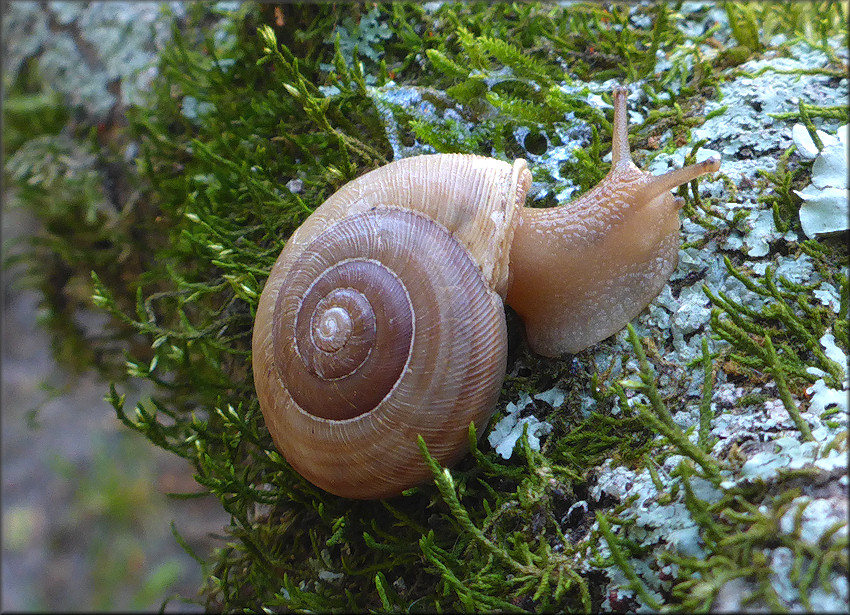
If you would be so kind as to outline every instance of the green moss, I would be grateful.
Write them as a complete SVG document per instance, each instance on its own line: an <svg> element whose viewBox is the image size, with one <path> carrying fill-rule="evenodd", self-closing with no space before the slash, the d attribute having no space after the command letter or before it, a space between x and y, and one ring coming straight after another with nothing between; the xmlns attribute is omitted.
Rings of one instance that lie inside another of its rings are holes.
<svg viewBox="0 0 850 615"><path fill-rule="evenodd" d="M4 93L3 112L4 131L3 148L4 158L8 160L26 141L41 135L54 135L60 132L68 121L68 111L62 106L60 97L57 92L52 92L41 79L36 68L30 63L16 74L4 73Z"/></svg>

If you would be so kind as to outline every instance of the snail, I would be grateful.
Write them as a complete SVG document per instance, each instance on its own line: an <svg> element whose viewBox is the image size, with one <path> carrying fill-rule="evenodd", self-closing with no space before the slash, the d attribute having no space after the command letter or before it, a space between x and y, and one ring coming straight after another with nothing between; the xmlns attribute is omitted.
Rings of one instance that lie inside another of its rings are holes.
<svg viewBox="0 0 850 615"><path fill-rule="evenodd" d="M446 154L416 156L392 162L349 182L319 206L291 236L274 264L259 301L252 338L254 379L261 410L276 447L295 470L312 483L335 495L360 499L391 497L432 477L416 443L420 433L434 459L449 467L468 451L468 425L474 421L479 438L495 408L506 368L507 336L503 300L523 318L530 350L548 357L577 352L619 331L658 294L677 265L681 200L669 190L720 167L716 158L657 176L639 170L631 160L627 134L626 87L614 87L612 169L596 187L566 205L547 210L523 207L532 179L524 159L508 162L474 155Z"/></svg>

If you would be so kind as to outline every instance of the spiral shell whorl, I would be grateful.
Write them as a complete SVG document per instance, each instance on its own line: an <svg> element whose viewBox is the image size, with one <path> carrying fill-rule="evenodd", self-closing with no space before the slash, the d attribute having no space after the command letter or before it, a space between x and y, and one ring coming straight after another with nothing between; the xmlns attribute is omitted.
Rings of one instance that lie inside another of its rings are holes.
<svg viewBox="0 0 850 615"><path fill-rule="evenodd" d="M388 393L401 373L408 358L413 331L412 307L403 284L391 270L375 259L352 257L359 250L356 232L351 232L364 220L362 215L346 219L318 238L315 249L306 251L294 264L284 284L288 291L279 295L273 324L275 360L279 376L289 383L289 391L298 405L316 416L337 420L353 418L370 410Z"/></svg>
<svg viewBox="0 0 850 615"><path fill-rule="evenodd" d="M392 495L431 476L415 443L421 433L435 458L448 465L465 454L469 421L482 430L497 400L506 365L506 331L500 297L487 285L479 265L445 227L421 214L394 207L376 207L333 223L300 250L282 254L267 284L270 296L261 298L255 330L255 378L263 414L278 449L300 474L324 489L345 497L370 498Z"/></svg>

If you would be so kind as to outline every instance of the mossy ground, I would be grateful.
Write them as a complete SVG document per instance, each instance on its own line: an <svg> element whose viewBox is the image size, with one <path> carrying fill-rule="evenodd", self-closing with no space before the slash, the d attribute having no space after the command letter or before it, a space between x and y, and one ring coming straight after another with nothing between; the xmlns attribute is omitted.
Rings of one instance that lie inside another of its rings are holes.
<svg viewBox="0 0 850 615"><path fill-rule="evenodd" d="M47 181L23 155L13 159L12 177L34 192L26 198L50 231L30 256L57 255L52 274L32 273L60 327L83 292L113 317L106 341L70 331L77 348L95 348L96 355L68 352L85 364L155 383L154 401L126 409L117 384L108 396L121 422L192 464L198 482L232 515L228 539L214 555L198 554L207 576L205 605L212 609L399 610L555 610L708 609L735 586L743 605L818 609L847 603L847 529L838 521L816 533L806 522L805 509L829 498L811 484L846 500L847 484L834 457L847 452L847 416L834 405L815 411L812 386L846 391L846 374L832 347L848 353L847 237L803 240L794 191L804 184L812 164L773 144L764 151L744 142L720 176L683 187L685 258L667 291L629 330L574 357L547 361L524 350L518 325L497 415L518 396L558 388L566 399L557 409L536 401L530 410L555 426L538 452L523 439L508 462L470 437L471 455L450 471L434 466L435 482L383 502L355 502L330 496L301 479L275 451L259 411L250 370L250 338L254 309L271 265L288 236L317 205L349 179L404 154L457 151L529 160L536 180L530 204L549 207L591 187L606 173L611 129L608 92L614 80L630 85L633 103L630 141L642 168L701 155L700 148L727 144L693 136L707 120L739 117L719 100L728 85L753 76L747 61L795 56L801 44L824 57L815 72L797 67L791 76L814 76L826 90L847 90L845 5L792 3L777 5L406 5L244 5L233 12L222 36L208 34L209 11L196 5L162 55L148 105L128 109L129 124L112 143L139 142L136 170L141 196L117 215L90 207L100 189L82 175ZM791 110L781 96L775 120L833 129L848 109L803 101ZM773 427L729 434L723 431L730 417L781 409ZM753 262L761 212L768 212L774 230L759 235L770 249ZM781 162L747 175L738 162L760 156ZM68 147L98 143L99 135L82 133ZM836 306L811 299L833 290ZM775 472L755 468L760 453Z"/></svg>

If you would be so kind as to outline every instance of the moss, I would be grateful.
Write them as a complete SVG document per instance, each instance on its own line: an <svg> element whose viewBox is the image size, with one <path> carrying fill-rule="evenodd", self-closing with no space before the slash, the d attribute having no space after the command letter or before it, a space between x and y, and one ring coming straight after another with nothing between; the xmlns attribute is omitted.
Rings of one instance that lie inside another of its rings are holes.
<svg viewBox="0 0 850 615"><path fill-rule="evenodd" d="M3 142L3 152L6 159L13 155L24 143L35 136L58 134L68 121L68 113L61 103L61 99L57 93L49 91L39 74L37 69L32 63L28 63L15 74L5 73L4 78L5 96L3 108L3 117L5 134Z"/></svg>
<svg viewBox="0 0 850 615"><path fill-rule="evenodd" d="M116 339L125 340L134 332L112 321L100 327L92 327L90 271L96 267L111 281L117 283L139 273L141 236L147 223L134 228L135 216L147 210L141 203L136 212L130 213L131 204L111 189L121 183L132 191L132 180L116 169L117 149L102 142L98 131L67 125L68 113L55 93L51 93L29 64L15 82L4 105L4 119L10 138L4 141L4 178L9 189L4 207L25 207L40 225L36 233L15 240L21 245L4 245L4 268L22 271L17 283L39 291L39 321L50 333L51 350L58 360L78 373L94 366L107 376L117 378L123 374L123 361L115 346ZM104 184L105 175L112 181Z"/></svg>
<svg viewBox="0 0 850 615"><path fill-rule="evenodd" d="M728 215L722 206L740 187L732 178L684 187L687 251L729 253L724 265L673 279L676 297L706 302L705 319L686 332L661 324L657 305L616 338L574 357L551 361L512 346L509 374L500 396L500 409L519 395L560 387L568 400L560 409L534 408L556 427L538 452L524 438L507 463L470 434L470 454L451 471L438 466L421 444L435 481L380 503L348 501L326 494L301 478L274 449L253 392L249 333L265 277L286 239L318 204L348 180L401 154L458 151L529 160L535 176L532 206L549 206L593 185L604 175L611 128L606 79L633 82L645 118L629 134L642 166L664 155L696 156L701 143L685 148L725 79L745 73L739 53L767 54L775 33L822 48L846 29L840 4L793 6L793 18L783 23L770 5L724 5L741 24L731 34L688 29L713 8L683 14L682 6L496 4L354 6L343 16L328 5L245 5L218 39L207 35L208 9L196 4L164 53L148 106L131 110L128 134L141 143L137 166L145 207L129 209L119 230L95 215L92 228L111 237L98 262L66 259L77 275L93 270L94 304L111 315L129 375L155 384L154 401L129 409L115 385L107 396L120 422L192 464L197 480L231 516L226 543L205 560L204 606L217 610L594 610L638 607L706 610L733 579L751 583L748 601L771 608L788 604L770 582L776 545L789 549L796 564L789 576L805 607L806 590L846 570L846 540L803 540L801 531L784 531L804 495L799 479L825 476L825 461L798 442L796 462L773 474L747 475L754 455L720 430L724 392L734 383L741 407L779 399L791 421L783 429L803 441L833 438L825 453L847 449L840 422L824 426L801 402L819 377L832 388L843 387L841 367L822 347L827 333L847 352L846 250L839 241L783 241L768 258L807 257L820 279L791 280L771 260L759 269L723 241L748 232L749 211ZM797 229L795 183L809 171L786 149L776 169L762 175L757 199L784 234ZM735 61L721 74L699 48L710 39ZM841 292L839 313L808 298L828 282ZM82 206L66 195L49 216L54 223L79 214ZM703 277L735 282L734 291L702 284ZM720 120L737 110L718 105L707 119ZM800 104L811 122L832 117ZM58 237L57 255L81 229ZM675 521L678 543L660 534ZM132 239L119 249L116 237Z"/></svg>

